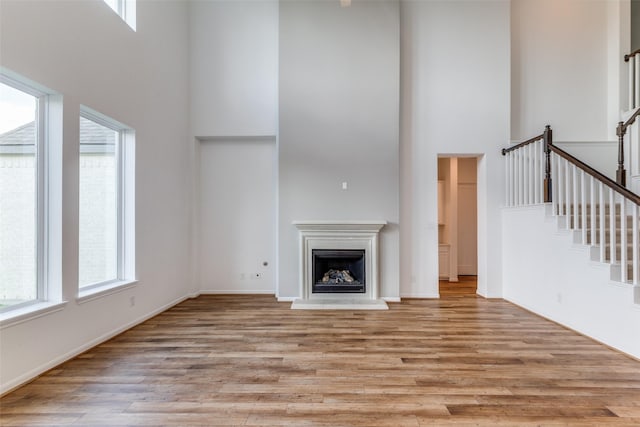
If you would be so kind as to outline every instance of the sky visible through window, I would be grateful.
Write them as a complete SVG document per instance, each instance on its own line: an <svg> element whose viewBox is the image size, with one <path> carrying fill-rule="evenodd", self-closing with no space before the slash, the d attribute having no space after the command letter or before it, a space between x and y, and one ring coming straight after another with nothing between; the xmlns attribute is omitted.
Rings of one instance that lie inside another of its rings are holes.
<svg viewBox="0 0 640 427"><path fill-rule="evenodd" d="M0 135L6 132L17 128L34 120L36 107L36 99L30 95L4 84L0 83Z"/></svg>

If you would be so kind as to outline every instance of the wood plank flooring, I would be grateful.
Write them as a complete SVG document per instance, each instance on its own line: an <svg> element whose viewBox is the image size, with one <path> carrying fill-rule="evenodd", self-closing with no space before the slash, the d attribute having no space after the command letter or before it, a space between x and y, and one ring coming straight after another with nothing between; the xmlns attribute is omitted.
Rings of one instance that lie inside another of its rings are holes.
<svg viewBox="0 0 640 427"><path fill-rule="evenodd" d="M468 296L428 300L410 300L390 304L390 311L292 311L287 303L277 303L272 296L203 296L187 301L64 364L0 400L0 424L7 426L153 426L219 426L224 425L271 426L541 426L640 426L640 362L503 301Z"/></svg>
<svg viewBox="0 0 640 427"><path fill-rule="evenodd" d="M439 288L440 296L443 297L476 295L477 291L477 276L459 276L459 282L450 282L446 280L439 280Z"/></svg>

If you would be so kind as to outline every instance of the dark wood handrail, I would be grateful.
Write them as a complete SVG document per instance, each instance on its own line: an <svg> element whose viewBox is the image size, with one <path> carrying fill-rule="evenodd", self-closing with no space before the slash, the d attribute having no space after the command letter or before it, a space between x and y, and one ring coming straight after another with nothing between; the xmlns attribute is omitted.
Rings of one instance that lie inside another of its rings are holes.
<svg viewBox="0 0 640 427"><path fill-rule="evenodd" d="M503 148L502 150L502 154L503 156L507 154L509 152L516 150L534 142L535 142L544 138L544 134L541 134L523 142L517 144L517 145L507 148Z"/></svg>
<svg viewBox="0 0 640 427"><path fill-rule="evenodd" d="M638 49L628 54L627 53L624 57L624 61L627 62L634 56L638 54L640 54L640 49Z"/></svg>
<svg viewBox="0 0 640 427"><path fill-rule="evenodd" d="M626 122L624 122L622 126L624 126L625 130L626 130L627 127L633 124L640 114L640 107L636 109L636 110L630 117Z"/></svg>
<svg viewBox="0 0 640 427"><path fill-rule="evenodd" d="M636 204L640 206L640 196L627 189L627 188L617 183L578 159L553 144L549 144L549 148L550 150L574 165L588 174L592 176L610 188L619 193Z"/></svg>

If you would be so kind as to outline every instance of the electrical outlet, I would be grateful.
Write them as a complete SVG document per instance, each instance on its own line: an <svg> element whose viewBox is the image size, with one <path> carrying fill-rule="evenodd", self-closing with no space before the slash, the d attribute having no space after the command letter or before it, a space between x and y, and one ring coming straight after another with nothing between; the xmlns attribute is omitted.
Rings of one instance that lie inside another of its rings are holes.
<svg viewBox="0 0 640 427"><path fill-rule="evenodd" d="M245 280L246 276L245 273L240 273L240 280Z"/></svg>
<svg viewBox="0 0 640 427"><path fill-rule="evenodd" d="M131 296L129 301L130 303L130 307L134 307L136 302L135 300L135 296Z"/></svg>

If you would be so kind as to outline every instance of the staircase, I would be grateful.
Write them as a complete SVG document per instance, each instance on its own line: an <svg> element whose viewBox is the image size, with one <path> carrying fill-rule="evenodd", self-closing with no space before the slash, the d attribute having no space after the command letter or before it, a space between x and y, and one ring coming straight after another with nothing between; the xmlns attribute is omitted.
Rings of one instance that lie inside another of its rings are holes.
<svg viewBox="0 0 640 427"><path fill-rule="evenodd" d="M583 210L581 204L575 209L573 205L568 206L568 213L558 217L558 226L574 230L573 240L575 244L585 244L590 246L590 256L592 261L606 263L611 266L611 280L622 282L621 267L621 260L623 256L622 243L621 204L614 204L615 212L613 216L614 226L610 226L612 219L610 204L603 205L603 214L600 213L600 205L594 205L595 216L592 212L591 206L589 203L585 210L586 218L582 214ZM634 275L633 268L633 216L626 214L625 235L625 253L627 269L626 274L626 282L632 284ZM612 242L615 241L615 254L611 254ZM615 230L615 239L611 239L611 229ZM583 231L587 233L584 241ZM567 228L567 218L570 220Z"/></svg>
<svg viewBox="0 0 640 427"><path fill-rule="evenodd" d="M610 265L610 280L637 286L640 282L640 197L616 182L605 176L553 144L551 128L547 126L543 134L503 151L507 164L506 205L514 207L532 205L544 203L548 205L547 214L555 219L557 229L571 231L574 244L587 246L592 261Z"/></svg>
<svg viewBox="0 0 640 427"><path fill-rule="evenodd" d="M502 150L505 160L505 208L502 212L502 290L506 300L622 351L640 360L640 247L640 196L627 189L624 155L624 140L628 129L634 139L629 151L637 158L640 152L640 120L634 124L640 113L640 50L624 57L629 64L631 94L629 98L629 108L616 130L618 138L618 169L613 180L553 144L553 133L548 125L542 134L521 143ZM634 164L631 173L633 188L640 188L640 164Z"/></svg>

